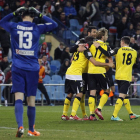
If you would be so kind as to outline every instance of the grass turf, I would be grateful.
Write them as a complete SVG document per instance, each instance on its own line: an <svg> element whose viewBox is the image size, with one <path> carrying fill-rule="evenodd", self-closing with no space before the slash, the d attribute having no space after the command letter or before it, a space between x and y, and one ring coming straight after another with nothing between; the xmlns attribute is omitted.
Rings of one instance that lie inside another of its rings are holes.
<svg viewBox="0 0 140 140"><path fill-rule="evenodd" d="M105 120L93 121L62 121L61 118L63 107L64 106L53 106L55 107L47 106L37 106L36 109L36 130L40 131L41 135L40 137L29 137L27 136L28 126L28 122L26 113L27 109L28 108L24 107L24 125L25 131L24 135L22 139L24 140L28 139L29 140L79 140L131 140L140 140L140 118L139 118L135 120L129 120L129 116L124 106L122 108L119 113L119 117L123 119L125 121L121 122L112 122L110 119L114 109L114 107L110 106L105 106L103 109L102 113L104 117ZM15 120L14 111L14 107L0 107L0 140L11 140L15 139L15 137L17 129L17 125ZM133 113L140 114L140 107L138 106L132 106ZM78 117L82 117L82 114L80 108L77 113ZM89 110L87 106L86 109L88 114L89 114ZM69 113L68 113L70 116L71 107L69 109Z"/></svg>

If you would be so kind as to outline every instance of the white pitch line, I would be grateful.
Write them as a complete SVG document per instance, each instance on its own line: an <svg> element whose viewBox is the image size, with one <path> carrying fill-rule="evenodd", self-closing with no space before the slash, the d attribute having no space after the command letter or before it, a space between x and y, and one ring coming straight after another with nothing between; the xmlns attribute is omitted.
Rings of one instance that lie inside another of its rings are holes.
<svg viewBox="0 0 140 140"><path fill-rule="evenodd" d="M60 131L64 132L67 131L72 132L76 132L78 130L63 130L51 129L36 129L39 131L55 131L62 132ZM6 127L0 127L0 129L6 129L11 130L9 129L14 129L14 130L18 128ZM86 132L84 131L79 131L82 132ZM26 129L26 128L25 127L25 129Z"/></svg>
<svg viewBox="0 0 140 140"><path fill-rule="evenodd" d="M0 127L0 128L5 129L15 129L17 128L5 127Z"/></svg>

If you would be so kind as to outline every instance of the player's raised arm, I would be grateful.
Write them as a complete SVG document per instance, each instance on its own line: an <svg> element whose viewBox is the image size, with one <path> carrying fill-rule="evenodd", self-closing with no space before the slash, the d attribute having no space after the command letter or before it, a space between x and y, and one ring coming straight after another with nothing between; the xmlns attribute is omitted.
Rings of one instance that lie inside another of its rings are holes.
<svg viewBox="0 0 140 140"><path fill-rule="evenodd" d="M113 56L117 54L119 48L118 47L112 50L109 48L107 51L103 49L100 45L101 44L95 41L94 43L93 43L95 47L99 49L105 56L109 57Z"/></svg>
<svg viewBox="0 0 140 140"><path fill-rule="evenodd" d="M0 26L4 28L6 31L10 32L12 26L12 22L8 22L14 17L13 13L11 13L9 14L2 19L0 21Z"/></svg>
<svg viewBox="0 0 140 140"><path fill-rule="evenodd" d="M13 24L14 24L14 22L10 22L10 21L14 16L18 16L18 15L23 13L26 9L25 7L21 7L19 8L14 12L9 14L2 19L0 21L0 26L3 27L6 31L10 32Z"/></svg>
<svg viewBox="0 0 140 140"><path fill-rule="evenodd" d="M90 51L89 50L85 50L87 51L84 51L85 56L90 62L96 66L106 66L113 67L114 66L113 62L107 63L102 63L95 60L92 55Z"/></svg>
<svg viewBox="0 0 140 140"><path fill-rule="evenodd" d="M41 34L52 30L56 28L58 25L55 21L46 16L44 16L37 10L33 7L29 7L29 12L34 14L40 18L41 18L46 22L43 24L38 24L38 27Z"/></svg>

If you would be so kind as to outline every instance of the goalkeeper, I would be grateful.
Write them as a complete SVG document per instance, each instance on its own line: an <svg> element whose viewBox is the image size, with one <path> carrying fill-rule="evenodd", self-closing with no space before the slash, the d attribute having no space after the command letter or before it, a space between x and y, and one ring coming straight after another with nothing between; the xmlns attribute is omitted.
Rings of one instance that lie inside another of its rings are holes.
<svg viewBox="0 0 140 140"><path fill-rule="evenodd" d="M0 26L2 27L11 34L12 61L13 62L12 69L12 83L13 81L12 91L15 95L15 113L16 121L18 125L18 130L16 136L17 137L22 137L23 133L24 133L23 120L23 101L24 93L27 97L27 101L28 105L27 109L27 113L29 125L29 129L28 134L30 136L38 136L41 134L40 133L34 130L35 118L35 99L38 83L39 74L38 53L39 39L40 35L44 33L52 30L57 27L57 23L56 23L48 17L44 16L34 8L32 7L27 8L23 7L19 8L15 12L10 14L3 18L0 22ZM33 19L37 16L38 18L42 18L45 22L45 24L41 24L37 25L34 23L32 23ZM16 16L21 16L22 18L22 22L15 23L9 21L15 17Z"/></svg>

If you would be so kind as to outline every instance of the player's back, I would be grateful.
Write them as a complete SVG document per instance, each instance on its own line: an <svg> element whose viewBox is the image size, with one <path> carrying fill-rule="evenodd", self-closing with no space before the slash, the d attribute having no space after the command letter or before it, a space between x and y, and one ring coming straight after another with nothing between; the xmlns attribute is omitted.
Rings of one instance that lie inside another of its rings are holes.
<svg viewBox="0 0 140 140"><path fill-rule="evenodd" d="M71 65L68 69L66 73L67 75L71 75L72 76L73 74L74 78L77 74L79 76L77 77L82 76L82 74L84 70L87 65L87 63L88 59L85 57L84 52L78 52L78 51L74 53L73 56L72 64Z"/></svg>
<svg viewBox="0 0 140 140"><path fill-rule="evenodd" d="M100 62L105 63L106 57L100 50L93 45L91 45L90 49L89 49L93 56L96 61ZM88 73L93 74L99 74L106 73L106 69L103 67L94 66L89 60L88 69ZM101 44L100 45L103 49L107 51L108 49L107 45L102 41L98 40L97 42Z"/></svg>
<svg viewBox="0 0 140 140"><path fill-rule="evenodd" d="M121 80L132 81L132 68L135 62L136 62L137 54L136 50L135 50L130 47L121 47L118 51L116 55L116 70L115 79L117 80Z"/></svg>
<svg viewBox="0 0 140 140"><path fill-rule="evenodd" d="M38 26L34 23L26 21L22 22L21 22L13 24L13 26L10 33L11 33L11 46L13 55L12 56L13 61L13 65L19 68L27 70L33 70L35 71L39 69L38 59L38 55L39 39L40 33L38 29Z"/></svg>

